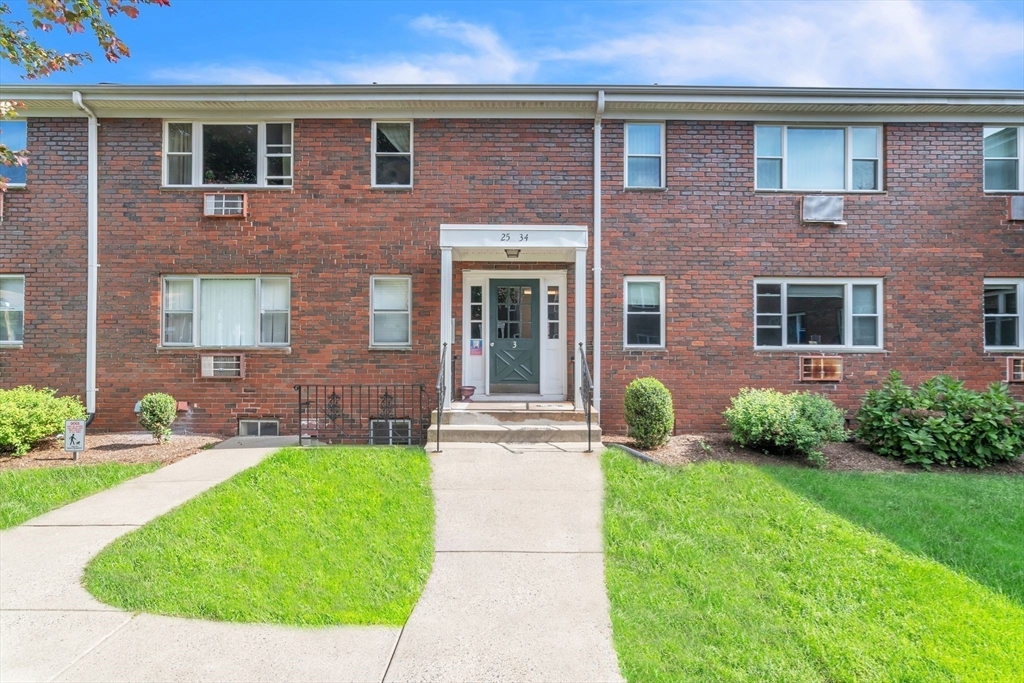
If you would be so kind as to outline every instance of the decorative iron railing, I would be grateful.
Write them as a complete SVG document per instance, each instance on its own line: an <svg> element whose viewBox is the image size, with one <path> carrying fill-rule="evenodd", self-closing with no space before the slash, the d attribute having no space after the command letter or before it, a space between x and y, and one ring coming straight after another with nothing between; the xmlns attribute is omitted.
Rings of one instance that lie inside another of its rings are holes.
<svg viewBox="0 0 1024 683"><path fill-rule="evenodd" d="M593 381L586 356L583 342L579 342L579 354L581 366L581 384L580 388L581 398L584 406L587 429L587 453L592 452L592 412L594 393L594 388Z"/></svg>
<svg viewBox="0 0 1024 683"><path fill-rule="evenodd" d="M425 445L431 407L428 392L423 384L380 384L376 385L297 385L300 445L328 444Z"/></svg>
<svg viewBox="0 0 1024 683"><path fill-rule="evenodd" d="M443 424L443 415L445 399L447 388L446 384L447 378L445 371L445 364L448 345L445 341L442 346L438 373L436 383L437 426L436 433L436 441L435 452L441 453L440 444L441 425Z"/></svg>

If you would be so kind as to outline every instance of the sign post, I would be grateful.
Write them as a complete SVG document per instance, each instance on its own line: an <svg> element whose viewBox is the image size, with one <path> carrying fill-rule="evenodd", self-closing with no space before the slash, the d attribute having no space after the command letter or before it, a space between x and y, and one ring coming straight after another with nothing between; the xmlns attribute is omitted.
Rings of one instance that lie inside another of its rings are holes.
<svg viewBox="0 0 1024 683"><path fill-rule="evenodd" d="M64 433L65 443L65 452L74 452L74 460L78 461L78 453L85 450L85 438L86 420L66 420Z"/></svg>

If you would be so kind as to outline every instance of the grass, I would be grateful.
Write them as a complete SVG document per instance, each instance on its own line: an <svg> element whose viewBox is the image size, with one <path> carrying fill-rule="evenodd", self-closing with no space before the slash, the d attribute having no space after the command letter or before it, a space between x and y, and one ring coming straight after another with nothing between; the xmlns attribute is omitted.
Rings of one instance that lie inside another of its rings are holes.
<svg viewBox="0 0 1024 683"><path fill-rule="evenodd" d="M156 469L156 463L132 464L105 463L93 465L29 469L13 469L0 471L0 529L5 529L22 523L46 512Z"/></svg>
<svg viewBox="0 0 1024 683"><path fill-rule="evenodd" d="M85 568L85 585L99 600L128 610L238 622L302 625L367 624L403 625L429 577L433 553L433 512L429 461L423 450L410 448L335 447L307 449L287 448L110 545Z"/></svg>
<svg viewBox="0 0 1024 683"><path fill-rule="evenodd" d="M1011 599L927 557L920 556L788 489L768 472L743 464L712 462L677 469L646 465L610 449L603 456L606 479L606 571L616 646L623 671L629 681L961 681L1024 681L1024 608ZM964 477L985 487L983 477Z"/></svg>
<svg viewBox="0 0 1024 683"><path fill-rule="evenodd" d="M852 522L884 536L909 552L930 558L1008 596L1024 607L1024 477L984 475L970 476L930 473L911 474L905 473L872 474L853 472L826 472L789 467L763 468L776 480L791 490Z"/></svg>

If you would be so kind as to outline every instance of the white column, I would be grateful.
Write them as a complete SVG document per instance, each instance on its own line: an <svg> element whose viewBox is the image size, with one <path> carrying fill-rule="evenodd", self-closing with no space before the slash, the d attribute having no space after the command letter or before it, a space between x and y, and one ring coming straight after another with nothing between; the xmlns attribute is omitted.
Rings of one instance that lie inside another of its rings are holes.
<svg viewBox="0 0 1024 683"><path fill-rule="evenodd" d="M450 407L452 395L454 388L450 386L452 382L452 356L455 351L453 347L452 311L453 289L453 256L451 247L441 247L441 287L440 326L440 338L442 345L447 343L447 352L444 365L444 376L448 389L443 398L443 404L445 408Z"/></svg>
<svg viewBox="0 0 1024 683"><path fill-rule="evenodd" d="M586 282L587 278L586 261L586 248L577 248L575 254L575 303L574 310L575 328L572 351L574 359L574 404L577 409L582 409L583 405L580 390L582 379L582 369L579 344L583 343L586 350Z"/></svg>

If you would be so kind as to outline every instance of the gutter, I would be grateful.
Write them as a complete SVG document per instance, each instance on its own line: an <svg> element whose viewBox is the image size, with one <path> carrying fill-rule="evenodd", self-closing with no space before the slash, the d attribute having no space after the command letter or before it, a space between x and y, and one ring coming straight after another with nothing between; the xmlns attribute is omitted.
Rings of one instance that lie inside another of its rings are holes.
<svg viewBox="0 0 1024 683"><path fill-rule="evenodd" d="M605 108L605 90L598 90L594 123L594 195L593 199L594 229L594 273L593 296L593 345L594 375L593 379L594 403L599 415L601 410L601 328L602 272L602 207L601 203L602 183L602 139L602 119Z"/></svg>
<svg viewBox="0 0 1024 683"><path fill-rule="evenodd" d="M71 94L73 104L88 116L87 211L87 312L86 347L86 409L88 417L88 425L94 419L96 411L97 320L98 280L98 121L94 112L85 105L80 91L75 90Z"/></svg>

